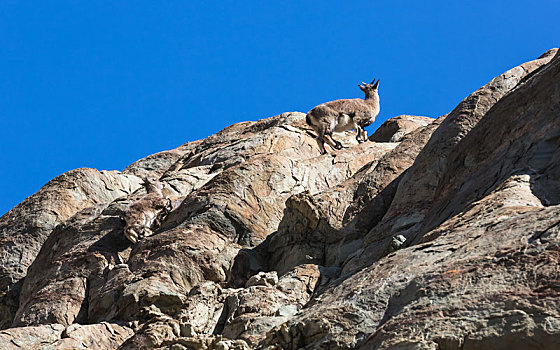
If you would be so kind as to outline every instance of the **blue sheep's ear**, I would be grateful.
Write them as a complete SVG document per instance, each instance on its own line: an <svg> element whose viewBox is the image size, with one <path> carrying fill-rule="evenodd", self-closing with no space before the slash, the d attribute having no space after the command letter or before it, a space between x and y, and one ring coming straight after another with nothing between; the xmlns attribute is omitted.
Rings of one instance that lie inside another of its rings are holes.
<svg viewBox="0 0 560 350"><path fill-rule="evenodd" d="M375 78L374 78L370 84L374 84L375 82Z"/></svg>
<svg viewBox="0 0 560 350"><path fill-rule="evenodd" d="M379 85L379 81L381 80L377 80L377 81L374 86L375 89L377 89Z"/></svg>

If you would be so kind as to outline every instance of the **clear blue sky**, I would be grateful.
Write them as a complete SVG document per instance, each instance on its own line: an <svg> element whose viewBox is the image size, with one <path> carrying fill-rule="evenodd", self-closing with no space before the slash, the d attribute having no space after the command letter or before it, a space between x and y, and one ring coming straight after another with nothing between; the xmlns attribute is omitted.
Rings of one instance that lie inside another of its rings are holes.
<svg viewBox="0 0 560 350"><path fill-rule="evenodd" d="M233 123L272 116L287 111L307 111L315 105L333 99L362 97L357 82L380 78L381 112L370 133L384 120L404 113L435 117L447 113L471 92L505 70L536 57L549 48L560 45L560 1L346 1L173 1L26 1L5 0L0 3L0 214L4 213L59 174L78 167L121 170L139 158L208 136Z"/></svg>

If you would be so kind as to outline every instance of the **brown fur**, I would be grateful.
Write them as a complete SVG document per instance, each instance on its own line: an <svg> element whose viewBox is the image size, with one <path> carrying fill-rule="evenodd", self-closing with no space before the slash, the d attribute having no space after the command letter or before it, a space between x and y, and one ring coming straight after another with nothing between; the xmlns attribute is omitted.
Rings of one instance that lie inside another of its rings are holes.
<svg viewBox="0 0 560 350"><path fill-rule="evenodd" d="M361 83L360 88L365 94L365 99L342 99L324 103L315 107L307 114L306 119L307 123L314 128L317 133L318 142L322 153L325 154L324 141L327 141L331 147L338 149L342 148L342 144L332 138L332 132L341 132L347 130L356 129L357 133L356 139L360 142L367 141L367 132L363 129L373 123L380 110L378 90L379 80L376 84L374 79L371 84Z"/></svg>
<svg viewBox="0 0 560 350"><path fill-rule="evenodd" d="M164 218L169 213L171 206L171 201L162 195L163 184L154 178L147 178L143 184L147 190L147 194L131 204L126 208L122 217L125 223L125 227L124 231L125 237L135 244L138 240L152 235L154 230L158 228Z"/></svg>

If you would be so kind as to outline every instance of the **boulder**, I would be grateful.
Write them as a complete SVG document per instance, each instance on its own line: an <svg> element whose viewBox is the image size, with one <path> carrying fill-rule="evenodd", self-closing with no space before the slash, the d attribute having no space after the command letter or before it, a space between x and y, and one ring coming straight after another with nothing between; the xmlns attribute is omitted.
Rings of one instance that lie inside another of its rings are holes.
<svg viewBox="0 0 560 350"><path fill-rule="evenodd" d="M82 325L76 324L66 327L60 324L54 324L16 328L12 328L8 330L0 331L0 345L3 350L42 350L46 349L59 350L82 349L116 349L126 340L133 335L133 331L129 328L118 324L104 322L98 324Z"/></svg>
<svg viewBox="0 0 560 350"><path fill-rule="evenodd" d="M425 126L433 122L434 119L426 117L406 115L402 115L386 120L369 138L370 141L379 142L399 142L408 134L420 127Z"/></svg>

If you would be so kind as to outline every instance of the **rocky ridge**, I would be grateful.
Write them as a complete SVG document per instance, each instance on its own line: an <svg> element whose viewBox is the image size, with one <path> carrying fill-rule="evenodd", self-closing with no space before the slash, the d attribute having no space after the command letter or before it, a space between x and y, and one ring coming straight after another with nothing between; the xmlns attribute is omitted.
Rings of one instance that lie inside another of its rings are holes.
<svg viewBox="0 0 560 350"><path fill-rule="evenodd" d="M509 70L468 96L452 112L435 120L422 117L400 116L388 121L370 137L375 141L358 144L350 132L339 136L346 148L321 156L312 130L306 124L302 113L287 113L263 120L235 124L207 138L141 159L120 172L79 169L60 175L0 219L0 347L8 349L154 349L340 349L344 348L383 349L508 349L514 347L552 349L560 347L559 203L560 111L560 55L555 48L537 59ZM121 216L126 207L146 193L140 184L147 175L159 178L174 207L155 234L132 245L124 236Z"/></svg>

